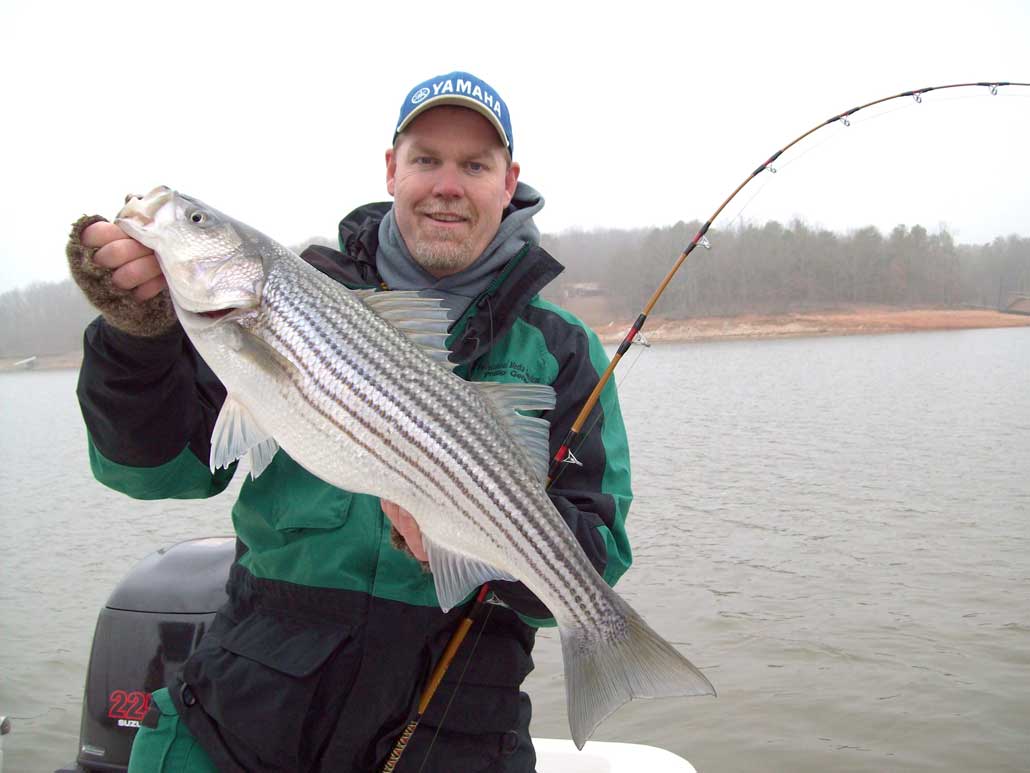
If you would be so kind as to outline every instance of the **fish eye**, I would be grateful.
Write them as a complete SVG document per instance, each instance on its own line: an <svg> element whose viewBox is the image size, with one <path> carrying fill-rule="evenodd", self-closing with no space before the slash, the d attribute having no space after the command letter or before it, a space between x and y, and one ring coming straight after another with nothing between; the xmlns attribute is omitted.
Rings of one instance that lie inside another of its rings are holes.
<svg viewBox="0 0 1030 773"><path fill-rule="evenodd" d="M207 216L203 211L196 210L188 215L189 219L192 223L200 225L205 223L207 220Z"/></svg>

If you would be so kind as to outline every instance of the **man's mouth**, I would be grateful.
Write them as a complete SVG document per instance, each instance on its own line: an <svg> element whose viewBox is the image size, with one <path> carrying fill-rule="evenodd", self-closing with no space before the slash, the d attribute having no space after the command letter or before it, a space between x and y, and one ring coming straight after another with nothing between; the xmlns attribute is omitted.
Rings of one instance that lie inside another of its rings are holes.
<svg viewBox="0 0 1030 773"><path fill-rule="evenodd" d="M465 222L469 219L467 217L459 214L446 212L428 212L424 213L424 216L438 223L456 223Z"/></svg>

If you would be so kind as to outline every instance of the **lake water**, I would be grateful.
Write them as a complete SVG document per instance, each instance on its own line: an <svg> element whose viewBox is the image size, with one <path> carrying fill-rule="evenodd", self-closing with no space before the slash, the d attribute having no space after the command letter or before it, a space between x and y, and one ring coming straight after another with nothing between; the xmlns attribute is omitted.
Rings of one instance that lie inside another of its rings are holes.
<svg viewBox="0 0 1030 773"><path fill-rule="evenodd" d="M718 689L720 697L633 702L602 725L595 739L641 742L670 748L702 771L1026 771L1030 765L1030 328L1012 329L663 346L645 350L620 387L632 445L636 499L628 521L636 562L618 589L661 632L703 669ZM75 757L83 682L96 615L116 581L146 553L185 538L230 532L230 494L205 502L132 502L102 488L89 475L72 371L0 375L0 713L13 716L14 731L5 742L6 771L50 771ZM537 669L527 682L535 703L534 734L568 737L557 633L546 631L535 650Z"/></svg>

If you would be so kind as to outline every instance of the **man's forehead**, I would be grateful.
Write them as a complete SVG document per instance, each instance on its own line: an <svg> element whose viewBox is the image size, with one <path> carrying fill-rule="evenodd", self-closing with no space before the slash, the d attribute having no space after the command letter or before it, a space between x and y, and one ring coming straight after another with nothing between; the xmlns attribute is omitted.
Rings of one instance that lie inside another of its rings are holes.
<svg viewBox="0 0 1030 773"><path fill-rule="evenodd" d="M461 107L448 105L432 108L419 116L397 136L397 147L406 137L415 147L426 147L459 141L471 152L487 152L505 149L493 126L480 113ZM457 131L462 128L467 128L471 131Z"/></svg>

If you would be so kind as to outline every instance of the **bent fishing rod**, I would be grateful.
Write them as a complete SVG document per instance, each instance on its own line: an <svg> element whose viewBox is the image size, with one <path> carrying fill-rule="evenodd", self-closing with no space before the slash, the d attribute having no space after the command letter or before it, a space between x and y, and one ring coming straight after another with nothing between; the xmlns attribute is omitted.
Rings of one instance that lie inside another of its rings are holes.
<svg viewBox="0 0 1030 773"><path fill-rule="evenodd" d="M703 224L672 266L650 298L624 337L612 359L580 411L566 437L552 459L548 475L548 486L560 475L563 467L569 464L578 464L574 452L585 438L583 427L619 362L637 337L654 307L684 262L698 245L708 246L706 235L711 226L726 207L751 181L765 170L776 171L772 165L784 153L817 131L837 122L850 127L850 117L861 110L900 98L911 97L917 103L922 103L923 95L933 91L972 87L987 87L992 95L997 95L999 87L1008 86L1030 86L1030 83L1012 82L982 82L977 82L943 85L911 90L874 100L833 116L807 130L774 153L743 180Z"/></svg>
<svg viewBox="0 0 1030 773"><path fill-rule="evenodd" d="M567 465L580 465L574 454L588 434L583 428L620 361L637 338L653 309L679 269L698 245L708 246L706 235L712 225L727 206L748 184L764 171L776 172L772 165L787 151L817 131L838 122L850 127L850 117L861 110L898 99L910 97L918 104L928 92L971 87L989 88L991 95L997 95L999 88L1008 86L1029 87L1030 82L982 81L934 86L910 90L871 101L830 117L807 130L775 152L749 174L717 208L699 229L669 270L623 338L616 352L577 415L569 431L551 461L546 485L549 489ZM479 590L466 615L459 623L421 694L416 716L403 731L382 769L382 773L393 772L444 676L486 601L490 586L484 584ZM475 647L467 657L471 660Z"/></svg>

